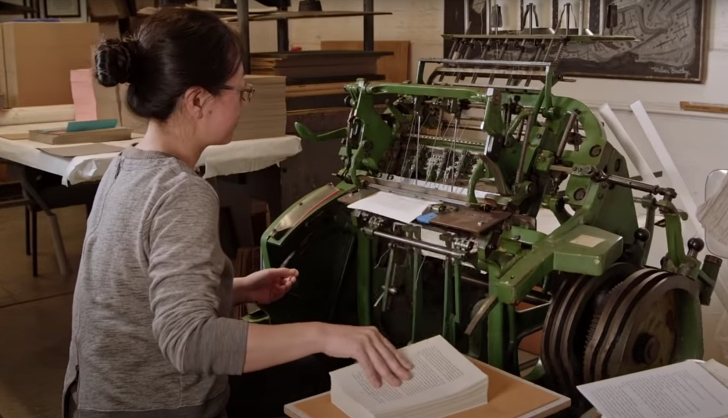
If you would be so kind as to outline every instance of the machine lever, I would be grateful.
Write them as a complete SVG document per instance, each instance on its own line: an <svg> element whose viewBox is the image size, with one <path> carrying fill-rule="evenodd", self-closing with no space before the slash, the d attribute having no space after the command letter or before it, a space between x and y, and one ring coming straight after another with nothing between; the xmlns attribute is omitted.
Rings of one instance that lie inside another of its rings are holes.
<svg viewBox="0 0 728 418"><path fill-rule="evenodd" d="M330 140L341 139L347 137L347 128L346 127L335 130L325 134L317 135L304 125L298 122L295 122L294 126L296 130L300 137L313 142L322 142Z"/></svg>

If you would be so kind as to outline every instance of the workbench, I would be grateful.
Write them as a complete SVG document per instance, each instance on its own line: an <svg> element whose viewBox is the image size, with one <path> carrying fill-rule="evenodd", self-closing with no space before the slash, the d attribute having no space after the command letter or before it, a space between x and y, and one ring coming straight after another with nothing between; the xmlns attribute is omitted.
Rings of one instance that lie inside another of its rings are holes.
<svg viewBox="0 0 728 418"><path fill-rule="evenodd" d="M3 137L27 132L31 129L55 128L64 122L4 126L0 127L0 161L9 165L15 178L20 182L23 190L23 200L1 203L0 208L15 206L32 206L48 215L52 231L55 252L61 274L66 276L70 270L58 223L52 208L69 206L75 204L86 204L89 208L97 184L118 152L64 158L46 153L42 149L63 146L40 143L24 139L10 139ZM233 177L233 182L240 183L240 175L263 173L272 169L276 171L270 179L241 180L245 183L250 183L258 194L270 196L274 206L270 211L275 214L280 211L280 176L277 165L286 159L301 152L300 138L292 135L282 137L236 141L223 145L208 147L203 153L197 165L197 170L201 177L210 181L218 190L222 188L236 192L235 186L218 180ZM221 206L245 206L246 196L221 197ZM138 139L106 143L118 147L128 147L138 142ZM29 237L26 233L26 252L35 254L35 240L32 241L33 249L28 248ZM239 234L251 234L247 228L241 226L235 228ZM37 267L34 256L33 271L37 276ZM26 231L28 230L28 220L26 216ZM244 241L249 242L253 239L248 237ZM61 203L50 202L54 199Z"/></svg>

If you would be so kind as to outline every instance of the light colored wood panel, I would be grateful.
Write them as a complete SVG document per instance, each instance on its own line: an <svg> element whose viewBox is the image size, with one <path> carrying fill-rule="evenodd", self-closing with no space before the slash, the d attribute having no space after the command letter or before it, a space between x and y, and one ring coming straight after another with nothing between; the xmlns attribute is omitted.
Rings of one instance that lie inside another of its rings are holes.
<svg viewBox="0 0 728 418"><path fill-rule="evenodd" d="M394 82L402 82L409 79L410 67L410 41L375 41L374 47L375 51L382 51L393 52L393 55L379 58L377 65L377 72L385 76L387 81ZM363 41L321 41L321 50L363 50Z"/></svg>

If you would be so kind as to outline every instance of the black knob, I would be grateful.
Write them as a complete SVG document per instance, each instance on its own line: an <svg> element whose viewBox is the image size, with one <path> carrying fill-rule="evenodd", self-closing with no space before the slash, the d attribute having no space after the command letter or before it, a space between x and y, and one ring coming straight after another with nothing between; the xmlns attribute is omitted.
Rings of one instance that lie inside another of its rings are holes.
<svg viewBox="0 0 728 418"><path fill-rule="evenodd" d="M687 245L689 249L690 250L696 252L694 253L698 253L704 249L705 245L704 241L702 239L698 238L691 238L690 240L689 238Z"/></svg>
<svg viewBox="0 0 728 418"><path fill-rule="evenodd" d="M634 236L637 241L643 242L643 243L648 241L650 237L650 233L647 229L643 228L638 228L635 232Z"/></svg>

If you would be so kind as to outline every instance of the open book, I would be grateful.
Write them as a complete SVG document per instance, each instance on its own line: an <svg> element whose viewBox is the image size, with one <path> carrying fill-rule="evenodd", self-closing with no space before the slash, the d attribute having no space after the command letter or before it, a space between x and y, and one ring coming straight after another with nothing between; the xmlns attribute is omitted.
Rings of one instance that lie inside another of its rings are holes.
<svg viewBox="0 0 728 418"><path fill-rule="evenodd" d="M394 417L439 418L487 404L488 400L488 376L439 335L401 349L400 351L413 365L411 379L402 383L399 387L393 387L385 383L379 388L374 388L367 380L361 367L357 364L331 372L331 402L351 418L383 418Z"/></svg>

